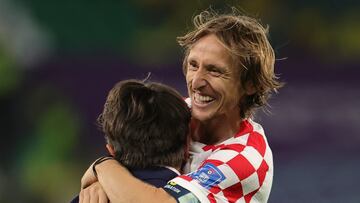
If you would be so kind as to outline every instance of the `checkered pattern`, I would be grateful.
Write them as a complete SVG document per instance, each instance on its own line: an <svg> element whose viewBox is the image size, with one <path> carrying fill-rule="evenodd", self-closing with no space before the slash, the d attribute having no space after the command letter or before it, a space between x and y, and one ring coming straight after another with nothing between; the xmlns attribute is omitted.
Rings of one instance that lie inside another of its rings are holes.
<svg viewBox="0 0 360 203"><path fill-rule="evenodd" d="M261 126L251 120L242 121L239 132L233 137L218 145L205 145L198 143L193 143L195 148L201 146L202 152L198 152L194 154L192 159L198 162L192 165L192 170L197 169L197 170L189 174L177 177L173 181L192 192L202 202L209 202L213 203L218 202L242 202L246 203L253 202L267 202L272 184L273 168L272 154Z"/></svg>

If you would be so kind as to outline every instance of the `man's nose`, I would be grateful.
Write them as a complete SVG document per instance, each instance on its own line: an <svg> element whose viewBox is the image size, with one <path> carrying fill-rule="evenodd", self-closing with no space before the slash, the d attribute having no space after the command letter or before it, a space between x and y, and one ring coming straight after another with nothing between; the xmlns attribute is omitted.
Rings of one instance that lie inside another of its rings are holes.
<svg viewBox="0 0 360 203"><path fill-rule="evenodd" d="M192 88L195 90L200 89L205 86L206 86L207 83L206 78L206 71L203 70L203 68L199 68L194 74L192 82Z"/></svg>

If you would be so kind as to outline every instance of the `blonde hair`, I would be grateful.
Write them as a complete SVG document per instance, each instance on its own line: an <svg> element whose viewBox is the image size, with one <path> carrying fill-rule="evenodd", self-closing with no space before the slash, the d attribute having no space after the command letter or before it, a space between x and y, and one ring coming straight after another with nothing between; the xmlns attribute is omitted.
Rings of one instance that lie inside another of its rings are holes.
<svg viewBox="0 0 360 203"><path fill-rule="evenodd" d="M183 70L185 75L187 70L187 58L192 47L200 38L210 34L215 34L229 52L233 59L234 63L238 68L240 73L239 77L242 87L247 88L250 83L256 91L255 93L244 97L239 103L241 118L247 118L252 116L256 107L266 106L271 93L283 86L283 83L279 82L277 77L274 72L275 55L272 47L269 42L267 37L268 31L268 27L264 27L254 18L243 15L234 9L232 13L220 15L213 11L204 11L193 18L194 29L183 36L177 38L178 43L185 49L185 55L183 63ZM239 86L239 92L243 90Z"/></svg>

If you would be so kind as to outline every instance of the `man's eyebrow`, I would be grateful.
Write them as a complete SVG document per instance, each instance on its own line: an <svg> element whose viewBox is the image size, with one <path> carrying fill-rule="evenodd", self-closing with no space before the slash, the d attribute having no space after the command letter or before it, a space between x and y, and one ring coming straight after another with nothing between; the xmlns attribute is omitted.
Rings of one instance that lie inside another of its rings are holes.
<svg viewBox="0 0 360 203"><path fill-rule="evenodd" d="M191 58L190 57L187 61L187 62L191 63L195 63L193 62L197 63L197 61L195 59Z"/></svg>
<svg viewBox="0 0 360 203"><path fill-rule="evenodd" d="M205 66L207 69L217 71L223 73L226 71L223 69L226 69L222 66L214 64L209 64Z"/></svg>

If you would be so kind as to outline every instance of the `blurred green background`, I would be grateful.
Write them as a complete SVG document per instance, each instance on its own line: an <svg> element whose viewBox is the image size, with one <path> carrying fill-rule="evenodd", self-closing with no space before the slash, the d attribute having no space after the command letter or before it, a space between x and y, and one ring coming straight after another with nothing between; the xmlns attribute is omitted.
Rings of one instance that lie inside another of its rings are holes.
<svg viewBox="0 0 360 203"><path fill-rule="evenodd" d="M104 140L95 123L97 116L101 111L108 91L119 80L132 78L143 79L151 72L151 80L170 84L186 96L185 81L181 71L182 51L174 40L192 27L192 17L208 7L220 11L228 11L234 6L270 26L270 39L277 56L276 71L287 85L271 100L272 114L258 113L257 119L264 127L273 150L275 170L273 188L269 202L360 202L358 188L360 164L358 156L360 152L360 83L358 78L360 74L360 6L358 1L320 0L316 1L254 0L233 1L215 0L178 1L150 0L117 1L111 0L65 0L61 1L43 0L0 0L0 125L1 129L0 202L38 202L68 202L79 191L81 175L92 161L105 153Z"/></svg>

